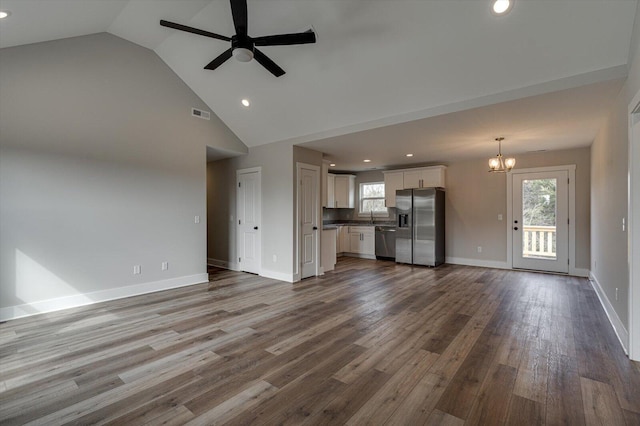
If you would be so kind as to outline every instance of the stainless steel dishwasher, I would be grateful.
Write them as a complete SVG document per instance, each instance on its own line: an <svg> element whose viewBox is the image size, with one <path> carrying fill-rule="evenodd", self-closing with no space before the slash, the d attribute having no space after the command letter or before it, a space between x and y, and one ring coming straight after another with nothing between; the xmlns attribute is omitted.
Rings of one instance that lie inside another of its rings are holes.
<svg viewBox="0 0 640 426"><path fill-rule="evenodd" d="M396 231L395 226L375 226L375 254L377 259L395 260L396 255L395 238L395 233Z"/></svg>

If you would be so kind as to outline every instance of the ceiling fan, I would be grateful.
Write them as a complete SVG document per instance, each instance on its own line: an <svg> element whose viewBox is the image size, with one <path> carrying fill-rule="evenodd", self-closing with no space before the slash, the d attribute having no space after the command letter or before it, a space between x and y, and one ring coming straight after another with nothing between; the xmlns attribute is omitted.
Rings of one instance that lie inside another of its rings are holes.
<svg viewBox="0 0 640 426"><path fill-rule="evenodd" d="M231 42L231 47L209 63L204 68L210 70L214 70L233 56L241 62L248 62L254 59L278 78L286 72L255 46L292 45L316 43L316 33L311 29L301 33L284 34L256 37L250 37L247 32L247 0L230 0L231 8L236 34L230 38L222 35L172 22L161 20L159 25L207 37Z"/></svg>

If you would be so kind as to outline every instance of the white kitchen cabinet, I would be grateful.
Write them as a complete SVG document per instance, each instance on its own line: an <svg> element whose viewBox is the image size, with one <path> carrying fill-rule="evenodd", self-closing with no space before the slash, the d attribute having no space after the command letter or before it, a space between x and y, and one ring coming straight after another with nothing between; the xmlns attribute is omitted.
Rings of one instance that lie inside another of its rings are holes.
<svg viewBox="0 0 640 426"><path fill-rule="evenodd" d="M429 167L404 170L404 183L404 189L438 187L445 187L445 171L446 167L442 166L432 166L434 167Z"/></svg>
<svg viewBox="0 0 640 426"><path fill-rule="evenodd" d="M335 175L328 173L326 182L327 190L326 207L331 208L336 208L335 199Z"/></svg>
<svg viewBox="0 0 640 426"><path fill-rule="evenodd" d="M338 208L355 208L355 175L334 175L335 182L334 185L335 207Z"/></svg>
<svg viewBox="0 0 640 426"><path fill-rule="evenodd" d="M321 201L322 207L329 207L328 200L328 178L329 164L323 161L321 175L322 182L321 189Z"/></svg>
<svg viewBox="0 0 640 426"><path fill-rule="evenodd" d="M445 188L445 174L446 166L431 166L418 168L387 171L383 172L385 184L385 203L386 207L396 207L395 197L396 190L418 188L440 187Z"/></svg>
<svg viewBox="0 0 640 426"><path fill-rule="evenodd" d="M349 226L349 253L358 254L364 257L375 258L375 228L372 226Z"/></svg>
<svg viewBox="0 0 640 426"><path fill-rule="evenodd" d="M384 176L385 190L385 207L396 207L396 190L404 189L404 171L392 171L390 172L383 172Z"/></svg>
<svg viewBox="0 0 640 426"><path fill-rule="evenodd" d="M337 253L346 253L350 251L350 243L349 226L337 226L337 232L336 247Z"/></svg>
<svg viewBox="0 0 640 426"><path fill-rule="evenodd" d="M337 229L327 229L322 231L321 242L321 264L324 272L334 270L336 262L336 245L335 243L337 238L336 235Z"/></svg>

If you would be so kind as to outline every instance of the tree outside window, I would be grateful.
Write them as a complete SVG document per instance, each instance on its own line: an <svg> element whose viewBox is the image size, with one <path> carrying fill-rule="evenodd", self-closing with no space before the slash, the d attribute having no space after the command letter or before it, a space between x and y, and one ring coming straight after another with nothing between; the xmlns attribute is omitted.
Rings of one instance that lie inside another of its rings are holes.
<svg viewBox="0 0 640 426"><path fill-rule="evenodd" d="M359 206L359 216L369 216L373 212L373 216L388 216L388 211L385 205L385 187L384 182L371 182L367 183L361 183L359 189L359 197L360 201Z"/></svg>

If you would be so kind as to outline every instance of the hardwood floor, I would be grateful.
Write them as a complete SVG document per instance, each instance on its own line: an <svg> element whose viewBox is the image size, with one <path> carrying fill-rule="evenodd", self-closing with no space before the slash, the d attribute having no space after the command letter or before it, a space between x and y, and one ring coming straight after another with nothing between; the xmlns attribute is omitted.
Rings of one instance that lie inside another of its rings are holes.
<svg viewBox="0 0 640 426"><path fill-rule="evenodd" d="M102 424L125 425L152 424L261 424L520 425L640 424L640 367L626 358L587 279L521 272L446 265L433 269L400 265L391 262L341 258L334 272L294 284L280 282L248 274L212 269L209 283L0 323L0 424Z"/></svg>

